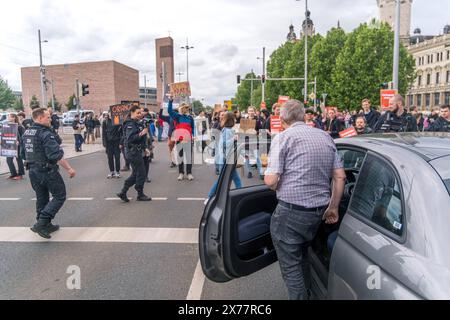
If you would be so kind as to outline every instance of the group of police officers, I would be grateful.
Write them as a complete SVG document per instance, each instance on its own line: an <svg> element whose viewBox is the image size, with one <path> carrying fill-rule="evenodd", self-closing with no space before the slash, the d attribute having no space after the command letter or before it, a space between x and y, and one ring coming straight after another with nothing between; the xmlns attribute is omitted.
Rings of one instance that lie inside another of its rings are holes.
<svg viewBox="0 0 450 320"><path fill-rule="evenodd" d="M64 158L64 153L61 147L62 141L51 125L51 114L47 109L39 108L32 112L33 124L27 128L23 136L22 141L25 151L26 163L32 187L36 194L37 202L36 201L37 222L30 230L49 240L53 232L59 230L59 226L51 223L63 205L66 199L66 188L62 177L59 172L59 166L63 167L72 179L77 173ZM151 150L151 144L148 125L143 120L143 110L138 106L132 106L129 117L122 126L122 142L126 158L130 163L132 170L130 177L125 181L122 190L116 195L124 202L129 202L127 192L134 186L138 194L137 201L152 201L150 197L144 194L144 186L148 172L148 166L146 162L150 156ZM386 133L393 132L417 132L417 125L415 117L405 111L403 96L397 95L390 100L391 109L379 117L378 121L373 126L373 131ZM430 127L428 131L450 132L450 106L441 106L441 115ZM50 193L53 197L50 201Z"/></svg>

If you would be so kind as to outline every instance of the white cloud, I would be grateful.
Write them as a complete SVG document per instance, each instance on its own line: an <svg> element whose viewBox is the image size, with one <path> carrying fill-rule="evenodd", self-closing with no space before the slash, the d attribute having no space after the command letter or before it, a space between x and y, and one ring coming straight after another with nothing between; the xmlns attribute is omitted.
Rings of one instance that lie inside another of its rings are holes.
<svg viewBox="0 0 450 320"><path fill-rule="evenodd" d="M186 73L186 54L180 47L186 44L186 37L195 48L190 51L190 77L194 96L212 104L231 97L236 91L236 74L246 74L253 68L257 74L261 72L261 62L255 58L262 55L262 47L266 46L268 56L285 41L289 24L293 23L298 35L304 12L304 3L291 0L152 0L15 0L2 3L2 12L12 13L8 15L3 14L0 24L0 73L16 90L21 88L20 67L39 64L37 39L37 29L41 28L43 37L50 42L43 45L44 62L48 64L100 60L116 60L135 68L146 74L152 86L156 83L154 38L167 36L169 31L175 42L175 70ZM323 34L340 20L342 26L349 31L359 24L377 16L376 0L309 0L310 9L317 31ZM414 0L412 28L420 27L424 34L436 34L442 31L443 26L449 22L447 14L450 10L449 0Z"/></svg>

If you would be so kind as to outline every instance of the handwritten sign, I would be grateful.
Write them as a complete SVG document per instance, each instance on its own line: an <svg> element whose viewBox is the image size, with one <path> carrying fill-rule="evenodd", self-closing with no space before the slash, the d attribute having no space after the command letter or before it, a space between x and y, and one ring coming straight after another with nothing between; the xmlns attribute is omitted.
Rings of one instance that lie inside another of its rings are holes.
<svg viewBox="0 0 450 320"><path fill-rule="evenodd" d="M339 134L340 138L345 138L357 136L358 134L355 128L354 127L350 127L352 128L349 128L340 132Z"/></svg>
<svg viewBox="0 0 450 320"><path fill-rule="evenodd" d="M181 82L179 83L174 83L169 85L170 87L170 93L174 98L187 97L191 96L190 82Z"/></svg>
<svg viewBox="0 0 450 320"><path fill-rule="evenodd" d="M13 124L4 123L0 130L1 140L0 144L1 148L1 157L18 157L18 124L15 123Z"/></svg>
<svg viewBox="0 0 450 320"><path fill-rule="evenodd" d="M270 130L272 134L278 134L283 131L282 123L281 120L280 116L271 116L270 119Z"/></svg>
<svg viewBox="0 0 450 320"><path fill-rule="evenodd" d="M114 105L110 107L110 110L113 124L116 125L122 125L129 114L131 109L132 105L128 104L120 104L118 105Z"/></svg>

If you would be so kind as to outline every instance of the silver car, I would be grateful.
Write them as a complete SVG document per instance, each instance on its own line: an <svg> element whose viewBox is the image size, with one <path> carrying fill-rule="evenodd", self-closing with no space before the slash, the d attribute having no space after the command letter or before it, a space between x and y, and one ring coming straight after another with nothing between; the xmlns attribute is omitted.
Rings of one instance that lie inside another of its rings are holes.
<svg viewBox="0 0 450 320"><path fill-rule="evenodd" d="M450 133L403 133L396 134L372 135L336 140L337 147L343 160L347 176L345 191L340 207L340 222L333 226L322 225L309 250L309 259L311 263L311 285L314 296L320 299L450 299ZM206 277L215 282L225 282L254 273L277 261L270 234L270 218L277 204L276 194L263 185L231 190L231 174L236 165L226 165L221 173L216 195L209 200L202 217L199 234L201 263Z"/></svg>

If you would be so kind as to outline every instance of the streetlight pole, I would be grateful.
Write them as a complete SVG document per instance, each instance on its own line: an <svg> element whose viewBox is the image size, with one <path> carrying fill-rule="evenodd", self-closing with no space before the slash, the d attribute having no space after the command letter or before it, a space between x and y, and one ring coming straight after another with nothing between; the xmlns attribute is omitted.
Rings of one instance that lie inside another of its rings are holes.
<svg viewBox="0 0 450 320"><path fill-rule="evenodd" d="M267 48L263 47L263 58L257 57L258 60L262 60L263 65L262 68L261 84L262 86L262 102L266 101L265 100L265 90L266 72L266 65L265 61L266 59L265 57L266 53L266 49Z"/></svg>
<svg viewBox="0 0 450 320"><path fill-rule="evenodd" d="M304 55L305 59L304 66L305 64L304 75L305 80L304 91L304 102L307 103L308 99L308 35L307 31L308 23L308 0L305 0L305 24L306 22L304 33L304 39L305 53ZM295 0L298 1L302 1L300 0Z"/></svg>
<svg viewBox="0 0 450 320"><path fill-rule="evenodd" d="M146 109L147 107L147 79L145 74L144 76L144 105Z"/></svg>
<svg viewBox="0 0 450 320"><path fill-rule="evenodd" d="M194 49L194 47L193 46L189 46L188 39L187 40L186 45L187 46L181 47L181 49L186 50L186 54L187 68L186 70L187 74L187 80L189 83L189 50Z"/></svg>
<svg viewBox="0 0 450 320"><path fill-rule="evenodd" d="M52 77L51 82L51 86L52 102L52 111L55 112L55 102L54 87L54 82Z"/></svg>
<svg viewBox="0 0 450 320"><path fill-rule="evenodd" d="M400 48L400 18L401 4L400 0L397 0L396 3L395 35L394 46L394 52L393 73L393 89L398 91L399 87L399 64L400 56L399 58Z"/></svg>
<svg viewBox="0 0 450 320"><path fill-rule="evenodd" d="M253 101L253 88L254 90L253 85L254 71L252 68L251 73L252 73L251 86L251 106L254 106Z"/></svg>
<svg viewBox="0 0 450 320"><path fill-rule="evenodd" d="M46 85L45 72L45 68L43 64L42 51L42 42L49 42L46 40L42 41L41 38L41 33L39 28L38 32L39 46L40 66L41 89L41 98L42 106L40 107L47 107Z"/></svg>

